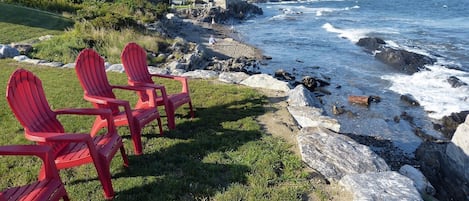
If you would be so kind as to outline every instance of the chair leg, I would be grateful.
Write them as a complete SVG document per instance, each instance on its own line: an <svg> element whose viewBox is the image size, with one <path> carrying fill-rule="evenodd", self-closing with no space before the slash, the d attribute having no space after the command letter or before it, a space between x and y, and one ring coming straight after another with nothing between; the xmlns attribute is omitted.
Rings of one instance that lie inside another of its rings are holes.
<svg viewBox="0 0 469 201"><path fill-rule="evenodd" d="M115 194L112 185L111 178L110 167L109 163L104 156L100 156L98 160L99 161L94 161L95 167L97 171L98 175L98 177L102 185L104 191L104 195L106 200L109 200L113 198Z"/></svg>
<svg viewBox="0 0 469 201"><path fill-rule="evenodd" d="M122 145L120 148L121 155L123 159L124 168L125 167L129 167L129 162L127 154L126 154L124 146Z"/></svg>
<svg viewBox="0 0 469 201"><path fill-rule="evenodd" d="M175 109L171 101L172 100L169 100L165 101L163 105L164 105L165 112L167 117L167 125L170 130L175 129Z"/></svg>
<svg viewBox="0 0 469 201"><path fill-rule="evenodd" d="M190 111L191 118L194 118L195 116L195 114L193 110L192 102L190 101L188 102Z"/></svg>
<svg viewBox="0 0 469 201"><path fill-rule="evenodd" d="M163 136L163 132L161 119L159 116L157 119L159 130L161 136Z"/></svg>
<svg viewBox="0 0 469 201"><path fill-rule="evenodd" d="M175 127L175 115L174 111L175 112L173 108L171 107L165 107L166 111L167 121L169 130L170 129L175 129L176 125Z"/></svg>
<svg viewBox="0 0 469 201"><path fill-rule="evenodd" d="M107 121L104 120L99 117L97 117L93 124L92 129L91 127L90 134L93 136L95 136L99 131L100 130L103 128L107 127Z"/></svg>
<svg viewBox="0 0 469 201"><path fill-rule="evenodd" d="M141 134L141 130L140 125L136 124L138 123L136 121L133 125L129 124L129 127L131 134L132 141L134 146L134 151L135 155L140 155L143 153L142 148Z"/></svg>
<svg viewBox="0 0 469 201"><path fill-rule="evenodd" d="M70 201L70 197L69 199L68 195L64 195L66 196L63 196L63 200L66 201Z"/></svg>

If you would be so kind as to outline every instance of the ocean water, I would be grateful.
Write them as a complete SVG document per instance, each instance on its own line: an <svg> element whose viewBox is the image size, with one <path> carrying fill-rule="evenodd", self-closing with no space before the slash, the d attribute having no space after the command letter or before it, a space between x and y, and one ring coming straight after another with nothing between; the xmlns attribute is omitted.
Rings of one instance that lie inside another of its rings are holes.
<svg viewBox="0 0 469 201"><path fill-rule="evenodd" d="M391 140L406 153L412 153L422 141L413 133L417 129L437 138L441 138L440 133L434 130L433 124L446 115L469 109L469 86L454 88L446 81L451 75L469 84L469 0L429 0L421 1L399 0L311 0L268 3L256 4L264 10L264 15L258 16L235 26L239 38L263 50L264 54L272 57L268 64L262 67L262 71L273 74L277 69L283 69L295 75L298 81L306 75L330 79L331 86L325 88L332 93L322 97L325 113L339 120L341 124L341 132L350 132L363 135L376 136ZM430 71L424 71L409 75L403 74L377 60L371 55L355 44L361 37L377 37L383 39L391 46L430 56L438 61L435 64L427 67ZM381 102L372 104L367 107L350 104L347 100L348 95L371 95L381 97ZM420 103L421 107L410 106L399 100L402 94L410 94ZM348 115L333 115L331 109L333 105L339 106L349 111ZM396 121L396 117L413 116L412 121Z"/></svg>

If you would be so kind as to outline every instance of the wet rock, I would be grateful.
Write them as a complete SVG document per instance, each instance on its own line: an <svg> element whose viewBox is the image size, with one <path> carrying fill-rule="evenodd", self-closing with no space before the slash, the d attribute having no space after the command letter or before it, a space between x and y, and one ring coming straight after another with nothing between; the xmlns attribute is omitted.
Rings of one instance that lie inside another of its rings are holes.
<svg viewBox="0 0 469 201"><path fill-rule="evenodd" d="M462 81L458 78L454 76L450 76L447 80L450 85L454 88L457 88L463 86L467 86L468 84Z"/></svg>
<svg viewBox="0 0 469 201"><path fill-rule="evenodd" d="M386 43L385 41L379 38L374 38L366 37L368 38L363 38L359 39L359 41L355 44L362 47L363 47L369 52L373 52L373 51L381 49L383 45L387 44Z"/></svg>
<svg viewBox="0 0 469 201"><path fill-rule="evenodd" d="M452 114L448 116L444 116L442 119L442 124L440 128L440 130L443 134L443 135L449 139L451 139L458 126L465 121L466 117L469 115L469 111L463 111L456 113L452 113Z"/></svg>
<svg viewBox="0 0 469 201"><path fill-rule="evenodd" d="M320 78L309 76L304 76L301 81L296 81L292 84L295 85L299 85L301 84L305 86L308 90L313 92L314 91L321 92L325 94L330 94L330 92L323 88L321 87L329 86L330 84L329 82L324 80Z"/></svg>
<svg viewBox="0 0 469 201"><path fill-rule="evenodd" d="M384 63L389 65L393 67L401 72L408 74L412 74L419 71L424 70L428 70L424 65L434 64L437 60L428 56L416 53L401 49L397 49L390 47L386 46L386 42L379 38L369 37L361 38L356 44L363 47L367 52L371 53L375 53L375 58L376 58Z"/></svg>
<svg viewBox="0 0 469 201"><path fill-rule="evenodd" d="M314 91L319 85L319 84L316 79L310 76L306 76L304 78L303 76L301 83L307 88L309 89L307 90Z"/></svg>
<svg viewBox="0 0 469 201"><path fill-rule="evenodd" d="M275 72L274 77L275 77L281 80L290 81L295 80L295 77L290 74L292 73L287 72L283 69L280 69Z"/></svg>
<svg viewBox="0 0 469 201"><path fill-rule="evenodd" d="M262 58L264 60L272 60L272 57L270 56L263 55Z"/></svg>
<svg viewBox="0 0 469 201"><path fill-rule="evenodd" d="M340 115L346 112L346 109L345 111L344 106L338 106L335 104L333 105L332 106L332 113L335 115Z"/></svg>
<svg viewBox="0 0 469 201"><path fill-rule="evenodd" d="M401 72L408 74L412 74L418 72L422 70L427 70L424 65L433 64L436 60L427 56L404 50L389 48L386 47L378 51L375 56L377 59L395 68Z"/></svg>
<svg viewBox="0 0 469 201"><path fill-rule="evenodd" d="M420 106L419 102L411 95L409 94L405 94L400 96L400 100L406 103L411 106Z"/></svg>

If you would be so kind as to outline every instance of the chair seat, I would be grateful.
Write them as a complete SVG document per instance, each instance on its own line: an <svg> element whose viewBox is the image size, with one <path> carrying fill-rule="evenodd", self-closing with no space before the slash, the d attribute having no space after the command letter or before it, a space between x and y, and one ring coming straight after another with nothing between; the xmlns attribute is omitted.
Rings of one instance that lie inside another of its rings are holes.
<svg viewBox="0 0 469 201"><path fill-rule="evenodd" d="M171 103L174 108L176 108L180 106L191 101L191 99L188 93L176 93L178 94L174 94L168 95L168 99ZM156 99L157 103L157 105L164 105L164 103L163 96L162 98L161 96Z"/></svg>
<svg viewBox="0 0 469 201"><path fill-rule="evenodd" d="M66 147L59 152L56 158L56 164L58 169L61 169L75 166L86 163L92 163L93 161L88 148L85 143L69 143ZM103 157L108 161L110 161L116 152L119 150L123 143L121 138L117 135L98 135L93 138L93 142L96 146L97 151L99 155Z"/></svg>
<svg viewBox="0 0 469 201"><path fill-rule="evenodd" d="M0 200L6 199L8 201L23 201L46 200L59 200L65 191L61 182L57 179L43 179L45 180L35 182L24 186L10 188L0 193Z"/></svg>
<svg viewBox="0 0 469 201"><path fill-rule="evenodd" d="M150 108L146 107L144 108L137 108L131 111L133 117L139 124L141 126L145 125L157 118L159 118L160 115L156 109L157 108ZM116 125L122 125L127 124L127 115L126 117L125 111L121 111L120 113L114 116L114 120Z"/></svg>

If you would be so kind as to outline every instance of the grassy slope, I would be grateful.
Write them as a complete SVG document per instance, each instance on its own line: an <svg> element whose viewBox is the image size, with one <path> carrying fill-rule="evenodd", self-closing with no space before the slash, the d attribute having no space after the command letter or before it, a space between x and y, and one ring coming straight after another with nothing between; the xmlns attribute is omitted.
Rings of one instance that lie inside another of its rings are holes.
<svg viewBox="0 0 469 201"><path fill-rule="evenodd" d="M62 33L67 27L73 26L73 21L55 14L38 10L1 3L0 4L0 34L0 44L8 44L12 42L18 42L37 38L44 35L53 35Z"/></svg>
<svg viewBox="0 0 469 201"><path fill-rule="evenodd" d="M280 140L264 133L255 119L265 112L263 106L267 99L253 89L234 85L216 84L206 80L190 80L191 94L196 112L196 118L192 120L188 119L188 109L184 108L177 111L177 129L172 131L165 130L165 137L159 136L155 122L143 129L144 155L138 156L133 155L128 129L124 127L119 129L119 133L123 136L126 149L130 157L130 169L122 168L122 161L119 155L113 160L111 169L114 187L117 194L116 200L290 200L299 200L302 194L307 192L308 180L300 159L288 149L291 146ZM29 69L42 79L47 97L53 108L76 107L90 107L91 105L82 99L82 91L73 69L57 69L20 64L10 60L0 60L0 94L4 94L9 75L18 67ZM88 165L61 171L61 175L72 200L103 200L102 192L94 167ZM0 158L0 189L34 180L39 166L29 158ZM30 144L24 138L21 127L12 114L5 99L0 99L0 145L13 144ZM92 122L92 117L85 118L74 116L60 117L68 132L87 132ZM109 79L112 84L126 84L125 74L109 73ZM119 98L135 101L135 94L118 92ZM178 86L171 82L164 82L170 91L178 91ZM166 117L162 120L166 126Z"/></svg>

